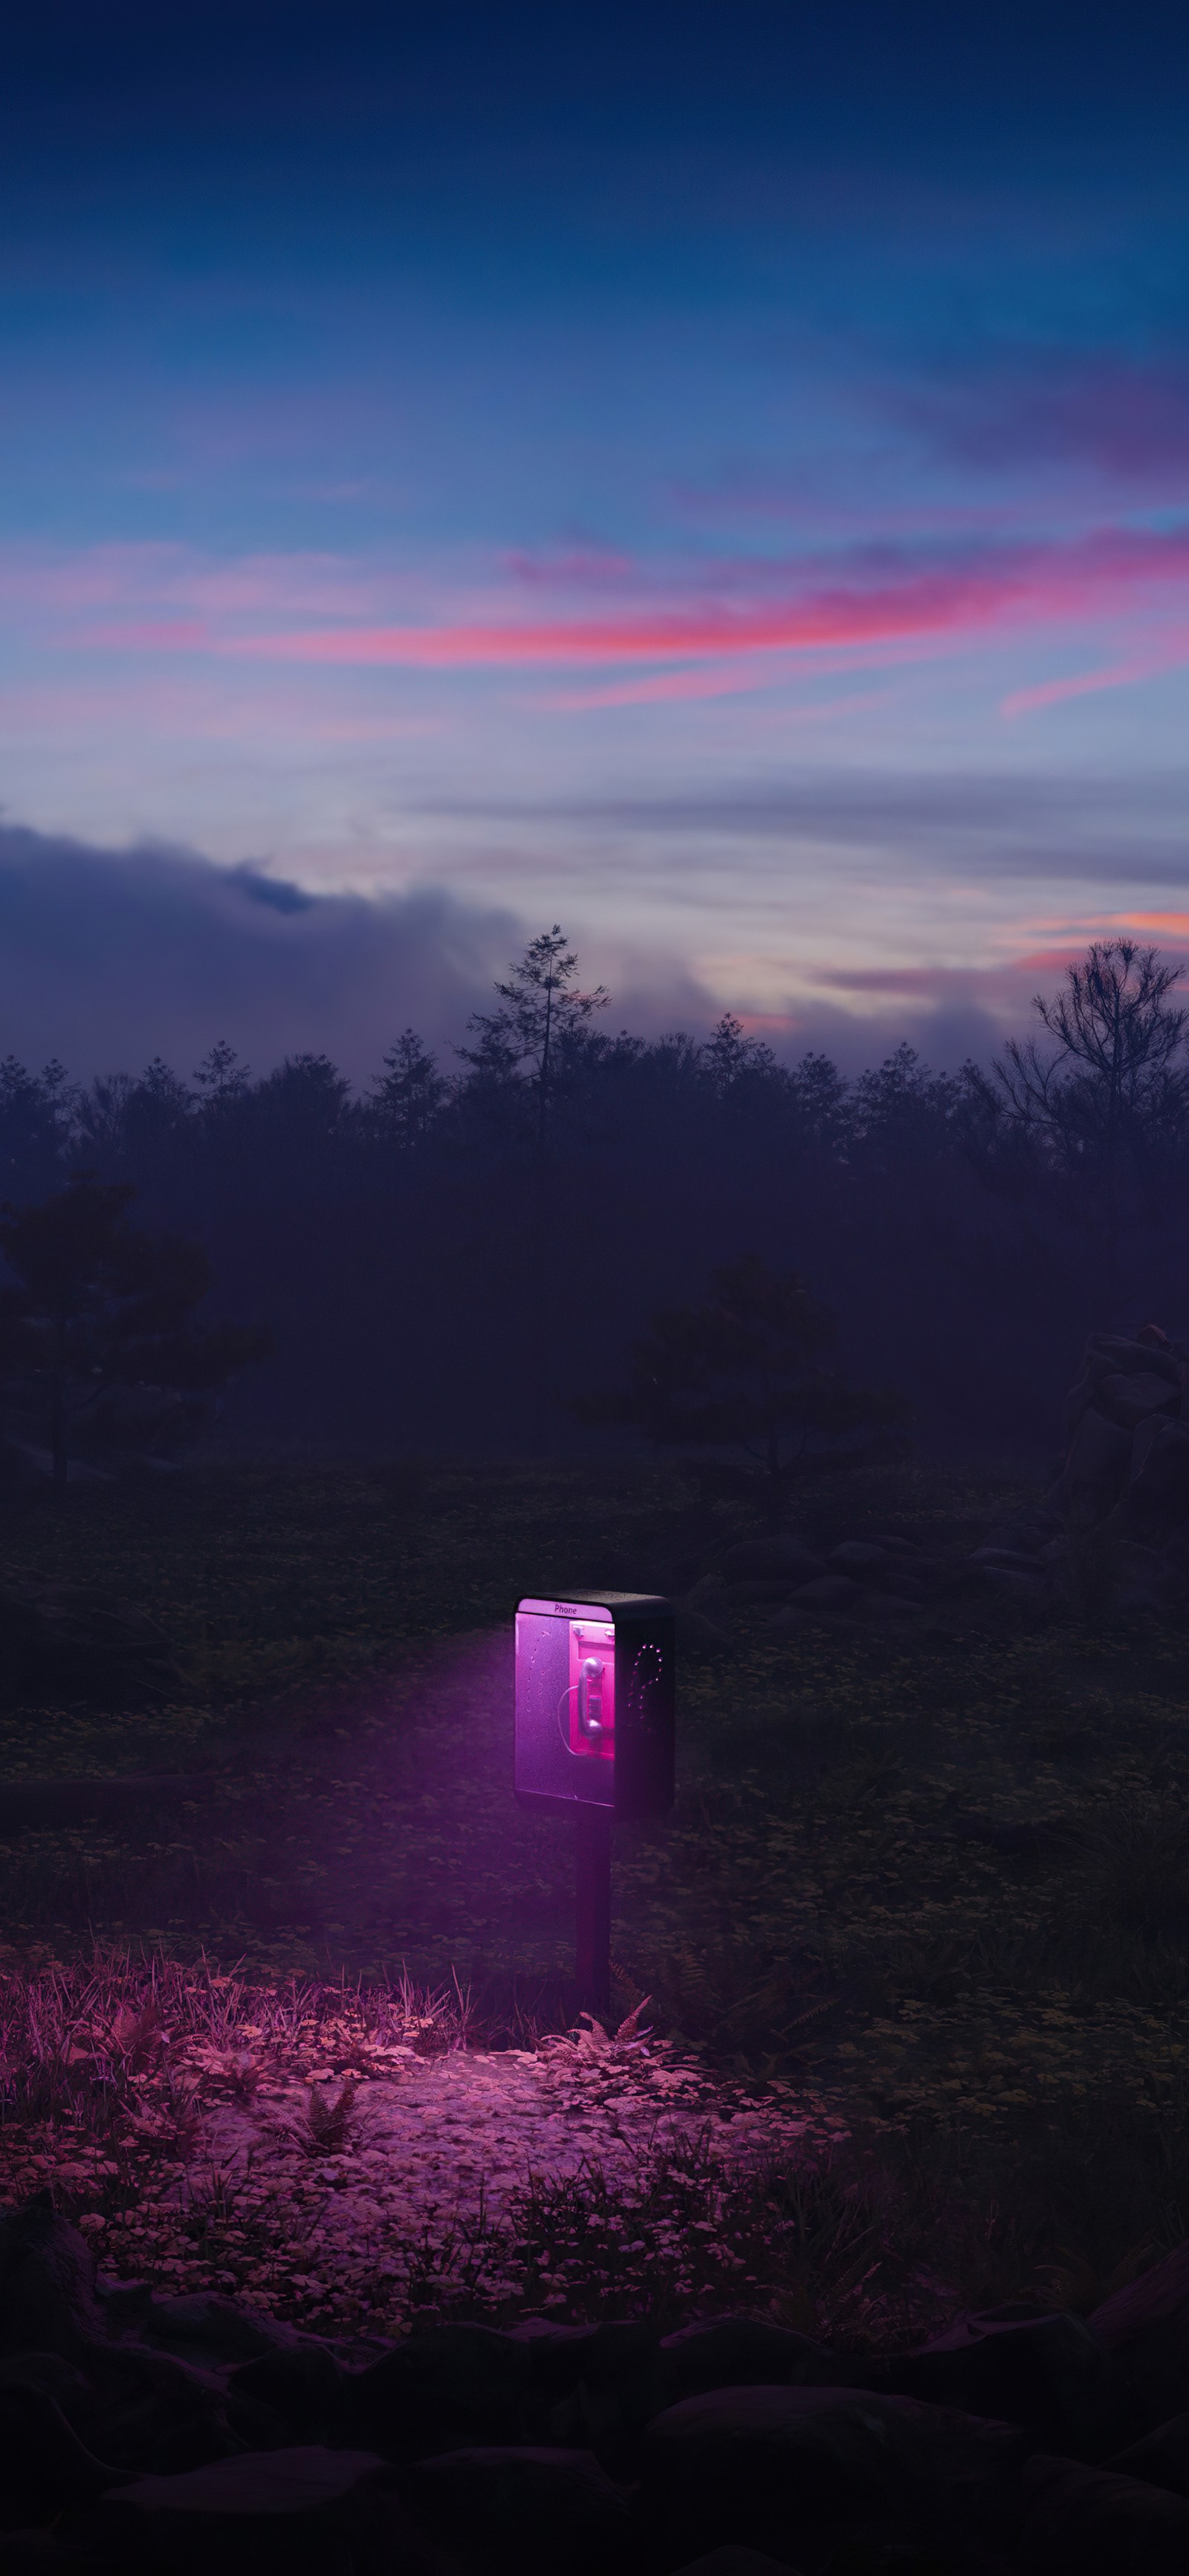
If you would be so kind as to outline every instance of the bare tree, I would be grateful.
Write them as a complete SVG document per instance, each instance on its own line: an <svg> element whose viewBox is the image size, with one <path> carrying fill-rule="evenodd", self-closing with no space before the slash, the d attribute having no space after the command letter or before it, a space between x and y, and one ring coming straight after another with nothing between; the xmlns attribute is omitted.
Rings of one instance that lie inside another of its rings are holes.
<svg viewBox="0 0 1189 2576"><path fill-rule="evenodd" d="M1185 969L1162 959L1158 950L1123 938L1092 943L1083 959L1067 968L1063 987L1050 999L1036 995L1032 1006L1050 1042L1009 1039L989 1078L967 1067L967 1081L979 1108L1020 1147L1028 1147L1050 1168L1099 1181L1112 1292L1115 1283L1126 1166L1148 1167L1181 1130L1189 1105L1189 1068L1184 1059L1189 1012L1171 999Z"/></svg>

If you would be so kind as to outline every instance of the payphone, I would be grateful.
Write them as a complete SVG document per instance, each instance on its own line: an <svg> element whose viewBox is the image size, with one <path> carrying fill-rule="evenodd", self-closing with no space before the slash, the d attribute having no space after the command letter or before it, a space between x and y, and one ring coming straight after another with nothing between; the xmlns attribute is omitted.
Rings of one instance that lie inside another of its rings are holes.
<svg viewBox="0 0 1189 2576"><path fill-rule="evenodd" d="M609 2002L611 1824L616 1819L660 1817L673 1804L675 1751L674 1620L670 1603L657 1595L585 1590L573 1599L523 1598L516 1613L515 1680L515 1792L521 1804L575 1816L577 1847L577 1978L580 2000L597 2012Z"/></svg>
<svg viewBox="0 0 1189 2576"><path fill-rule="evenodd" d="M516 1621L515 1790L521 1802L565 1812L582 1805L600 1806L619 1818L660 1816L672 1805L674 1790L674 1622L671 1606L661 1596L607 1591L566 1600L527 1597L519 1603Z"/></svg>

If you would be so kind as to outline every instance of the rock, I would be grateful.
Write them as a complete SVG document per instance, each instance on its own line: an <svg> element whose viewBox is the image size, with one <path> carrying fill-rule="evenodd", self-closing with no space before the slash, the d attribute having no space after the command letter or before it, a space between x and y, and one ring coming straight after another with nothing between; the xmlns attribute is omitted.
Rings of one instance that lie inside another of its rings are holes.
<svg viewBox="0 0 1189 2576"><path fill-rule="evenodd" d="M53 1450L8 1434L1 1441L6 1484L12 1478L30 1487L52 1482L54 1474ZM67 1485L109 1485L115 1481L112 1474L72 1456L67 1462L66 1477Z"/></svg>
<svg viewBox="0 0 1189 2576"><path fill-rule="evenodd" d="M1154 1444L1170 1426L1170 1417L1160 1413L1151 1413L1137 1423L1132 1436L1131 1461L1129 1479L1129 1487L1133 1485L1141 1473Z"/></svg>
<svg viewBox="0 0 1189 2576"><path fill-rule="evenodd" d="M916 2352L879 2365L868 2385L1027 2428L1033 2439L1064 2444L1090 2441L1105 2420L1112 2393L1111 2367L1103 2344L1080 2318L1064 2313L1022 2316L1011 2307L969 2314Z"/></svg>
<svg viewBox="0 0 1189 2576"><path fill-rule="evenodd" d="M376 2454L314 2446L296 2446L279 2453L250 2454L173 2476L144 2476L113 2490L110 2500L115 2507L134 2507L138 2512L201 2515L217 2519L306 2513L337 2501L387 2466Z"/></svg>
<svg viewBox="0 0 1189 2576"><path fill-rule="evenodd" d="M999 1564L992 1564L966 1559L947 1579L943 1588L946 1595L1036 1603L1045 1597L1047 1582L1039 1569L1027 1572Z"/></svg>
<svg viewBox="0 0 1189 2576"><path fill-rule="evenodd" d="M1152 1608L1170 1586L1168 1570L1156 1552L1118 1537L1110 1542L1109 1571L1111 1606L1117 1612Z"/></svg>
<svg viewBox="0 0 1189 2576"><path fill-rule="evenodd" d="M741 2544L726 2544L709 2552L676 2572L676 2576L798 2576L788 2560L778 2561L764 2553Z"/></svg>
<svg viewBox="0 0 1189 2576"><path fill-rule="evenodd" d="M825 1575L799 1586L792 1595L790 1606L802 1612L838 1614L852 1610L862 1597L861 1586L840 1573Z"/></svg>
<svg viewBox="0 0 1189 2576"><path fill-rule="evenodd" d="M1129 1434L1090 1406L1082 1415L1073 1434L1063 1473L1048 1498L1061 1514L1077 1526L1092 1526L1114 1507L1129 1471L1131 1447Z"/></svg>
<svg viewBox="0 0 1189 2576"><path fill-rule="evenodd" d="M798 2332L747 2316L732 2315L694 2324L666 2336L659 2345L658 2360L662 2407L669 2407L692 2395L733 2386L790 2385L837 2385L849 2375L836 2356Z"/></svg>
<svg viewBox="0 0 1189 2576"><path fill-rule="evenodd" d="M481 2325L461 2324L410 2335L393 2351L349 2379L343 2391L345 2418L374 2448L395 2459L407 2459L451 2445L470 2446L478 2439L501 2444L516 2440L530 2388L532 2364L528 2342Z"/></svg>
<svg viewBox="0 0 1189 2576"><path fill-rule="evenodd" d="M966 1561L969 1565L988 1565L1035 1576L1044 1572L1043 1564L1038 1554L1001 1546L986 1545L971 1551Z"/></svg>
<svg viewBox="0 0 1189 2576"><path fill-rule="evenodd" d="M882 1546L870 1541L846 1540L830 1551L827 1562L829 1568L849 1573L858 1578L866 1574L885 1570L887 1566L887 1553Z"/></svg>
<svg viewBox="0 0 1189 2576"><path fill-rule="evenodd" d="M1103 1377L1118 1373L1154 1374L1178 1390L1184 1384L1184 1368L1171 1346L1155 1343L1149 1337L1154 1328L1147 1327L1142 1336L1095 1334L1087 1342L1083 1363L1083 1376L1089 1384L1095 1384Z"/></svg>
<svg viewBox="0 0 1189 2576"><path fill-rule="evenodd" d="M55 2210L51 2192L45 2189L0 2220L0 2352L14 2353L23 2349L55 2352L70 2360L80 2360L92 2338L101 2332L101 2318L95 2295L95 2261L83 2236Z"/></svg>
<svg viewBox="0 0 1189 2576"><path fill-rule="evenodd" d="M565 2447L595 2448L606 2465L614 2467L632 2459L639 2430L666 2403L655 2330L641 2323L613 2320L597 2326L550 2329L537 2320L512 2330L513 2339L524 2339L529 2355L529 2383L524 2420L530 2438Z"/></svg>
<svg viewBox="0 0 1189 2576"><path fill-rule="evenodd" d="M870 1581L866 1587L869 1597L889 1599L919 1605L928 1599L927 1584L920 1574L898 1563Z"/></svg>
<svg viewBox="0 0 1189 2576"><path fill-rule="evenodd" d="M1189 2499L1189 2414L1188 2410L1176 2416L1110 2459L1105 2465L1116 2473L1149 2482Z"/></svg>
<svg viewBox="0 0 1189 2576"><path fill-rule="evenodd" d="M1189 1520L1189 1423L1180 1421L1187 1371L1185 1358L1156 1327L1146 1327L1136 1336L1096 1335L1088 1343L1081 1375L1067 1401L1068 1452L1062 1471L1047 1500L1074 1532L1092 1532L1111 1518L1113 1533L1162 1537ZM1114 1608L1142 1607L1126 1588Z"/></svg>
<svg viewBox="0 0 1189 2576"><path fill-rule="evenodd" d="M1060 1525L1056 1514L1048 1508L1037 1508L1025 1514L1006 1515L996 1523L988 1534L986 1545L1018 1551L1028 1556L1040 1553L1048 1540L1058 1534Z"/></svg>
<svg viewBox="0 0 1189 2576"><path fill-rule="evenodd" d="M914 2535L907 2527L886 2521L851 2526L829 2553L828 2559L815 2568L813 2576L1015 2576L1017 2560L987 2546L976 2532L947 2532L943 2541Z"/></svg>
<svg viewBox="0 0 1189 2576"><path fill-rule="evenodd" d="M69 2536L97 2553L113 2576L133 2569L146 2576L208 2576L216 2563L221 2576L351 2576L360 2567L398 2567L402 2576L420 2576L435 2563L423 2547L401 2545L405 2535L391 2526L408 2521L387 2489L384 2463L371 2453L307 2446L259 2455L250 2453L173 2477L143 2477L112 2492L91 2514L71 2526Z"/></svg>
<svg viewBox="0 0 1189 2576"><path fill-rule="evenodd" d="M326 2347L312 2347L266 2352L232 2370L228 2383L229 2397L262 2404L275 2412L288 2429L288 2438L303 2442L324 2440L338 2428L350 2384L348 2375Z"/></svg>
<svg viewBox="0 0 1189 2576"><path fill-rule="evenodd" d="M1095 1388L1095 1401L1099 1409L1105 1411L1110 1420L1131 1431L1149 1416L1160 1412L1177 1413L1181 1401L1180 1390L1150 1370L1105 1375Z"/></svg>
<svg viewBox="0 0 1189 2576"><path fill-rule="evenodd" d="M675 1643L678 1653L696 1658L716 1659L731 1651L731 1640L727 1631L699 1611L690 1609L678 1609L675 1616Z"/></svg>
<svg viewBox="0 0 1189 2576"><path fill-rule="evenodd" d="M656 2333L650 2327L626 2321L610 2321L600 2326L555 2330L533 2339L527 2423L533 2427L532 2437L560 2446L595 2449L605 2467L633 2475L636 2445L641 2428L666 2405Z"/></svg>
<svg viewBox="0 0 1189 2576"><path fill-rule="evenodd" d="M120 2465L125 2474L141 2469L164 2475L176 2475L222 2459L247 2446L258 2448L284 2441L284 2424L251 2401L231 2399L219 2377L170 2356L126 2344L92 2347L87 2357L88 2394L71 2415L91 2447Z"/></svg>
<svg viewBox="0 0 1189 2576"><path fill-rule="evenodd" d="M917 1591L910 1594L898 1586L894 1589L868 1588L864 1590L856 1612L866 1625L899 1624L914 1617L924 1606L924 1596Z"/></svg>
<svg viewBox="0 0 1189 2576"><path fill-rule="evenodd" d="M46 2529L29 2529L10 2532L0 2537L0 2576L94 2576L95 2561Z"/></svg>
<svg viewBox="0 0 1189 2576"><path fill-rule="evenodd" d="M88 2395L88 2383L82 2371L57 2353L30 2350L3 2356L0 2360L0 2387L13 2382L23 2383L42 2390L53 2398L68 2420L72 2420L75 2406Z"/></svg>
<svg viewBox="0 0 1189 2576"><path fill-rule="evenodd" d="M242 2362L264 2354L300 2348L302 2339L293 2327L261 2316L232 2298L214 2294L200 2293L166 2299L154 2296L141 2316L137 2332L144 2341L161 2345L200 2362Z"/></svg>
<svg viewBox="0 0 1189 2576"><path fill-rule="evenodd" d="M8 2529L43 2520L66 2507L88 2503L119 2482L124 2472L97 2459L81 2442L54 2399L38 2386L9 2380L0 2390L0 2527Z"/></svg>
<svg viewBox="0 0 1189 2576"><path fill-rule="evenodd" d="M523 2446L462 2449L418 2463L404 2490L417 2511L452 2540L473 2541L498 2554L513 2568L536 2567L575 2571L575 2576L621 2565L634 2537L626 2494L608 2478L591 2451Z"/></svg>
<svg viewBox="0 0 1189 2576"><path fill-rule="evenodd" d="M782 1577L794 1583L806 1581L825 1571L824 1559L806 1547L804 1543L792 1535L777 1534L769 1537L738 1542L725 1551L720 1563L722 1575L730 1584L742 1580Z"/></svg>
<svg viewBox="0 0 1189 2576"><path fill-rule="evenodd" d="M931 2536L969 2525L992 2541L1011 2542L1019 2528L1025 2436L1008 2426L902 2398L837 2387L749 2387L692 2397L658 2416L645 2435L640 2496L642 2520L673 2561L719 2543L741 2542L786 2559L801 2553L820 2564L829 2542L850 2527L893 2516L908 2538Z"/></svg>
<svg viewBox="0 0 1189 2576"><path fill-rule="evenodd" d="M123 2281L100 2272L96 2276L95 2291L102 2310L104 2325L109 2332L120 2333L130 2326L139 2329L140 2321L150 2312L157 2295L151 2283L143 2280Z"/></svg>
<svg viewBox="0 0 1189 2576"><path fill-rule="evenodd" d="M654 2330L643 2322L609 2321L596 2325L556 2327L534 2319L510 2330L508 2340L522 2345L529 2354L529 2389L552 2402L575 2388L580 2381L595 2389L617 2385L654 2370L660 2341Z"/></svg>
<svg viewBox="0 0 1189 2576"><path fill-rule="evenodd" d="M1021 2564L1026 2576L1183 2576L1189 2561L1189 2502L1163 2489L1120 2474L1040 2453L1030 2460L1024 2472L1025 2516Z"/></svg>
<svg viewBox="0 0 1189 2576"><path fill-rule="evenodd" d="M1189 1516L1189 1423L1157 1417L1153 1424L1143 1423L1135 1434L1131 1476L1126 1498L1128 1518L1139 1526L1156 1528L1177 1523Z"/></svg>
<svg viewBox="0 0 1189 2576"><path fill-rule="evenodd" d="M1087 2322L1100 2345L1112 2356L1123 2404L1129 2412L1136 2432L1151 2429L1189 2407L1189 2244L1188 2240L1115 2293L1094 2311Z"/></svg>
<svg viewBox="0 0 1189 2576"><path fill-rule="evenodd" d="M783 1604L788 1602L796 1586L793 1576L751 1578L732 1583L726 1605L731 1609L757 1604Z"/></svg>

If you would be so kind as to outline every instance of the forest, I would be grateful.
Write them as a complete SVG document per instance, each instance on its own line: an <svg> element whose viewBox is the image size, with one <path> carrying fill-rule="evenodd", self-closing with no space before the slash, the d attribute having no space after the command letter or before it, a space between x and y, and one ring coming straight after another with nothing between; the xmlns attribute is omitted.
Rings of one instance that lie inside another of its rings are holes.
<svg viewBox="0 0 1189 2576"><path fill-rule="evenodd" d="M582 1401L617 1379L624 1353L654 1312L699 1297L716 1266L749 1254L799 1276L836 1322L841 1356L857 1377L897 1390L921 1440L932 1446L1054 1450L1060 1397L1088 1331L1158 1321L1175 1333L1184 1308L1189 1090L1177 965L1126 939L1097 943L1036 1006L1034 1035L1009 1042L995 1065L933 1071L907 1043L853 1080L819 1052L787 1064L728 1013L706 1039L679 1030L651 1042L614 1027L608 995L581 989L578 962L557 926L536 937L443 1062L406 1029L360 1093L325 1055L305 1052L256 1074L219 1038L192 1074L156 1062L77 1083L58 1061L34 1073L10 1057L0 1067L0 1166L4 1200L19 1210L81 1173L136 1191L135 1223L198 1242L215 1281L211 1311L268 1336L272 1357L238 1381L222 1429L234 1441L329 1453L562 1454L609 1436L578 1421Z"/></svg>

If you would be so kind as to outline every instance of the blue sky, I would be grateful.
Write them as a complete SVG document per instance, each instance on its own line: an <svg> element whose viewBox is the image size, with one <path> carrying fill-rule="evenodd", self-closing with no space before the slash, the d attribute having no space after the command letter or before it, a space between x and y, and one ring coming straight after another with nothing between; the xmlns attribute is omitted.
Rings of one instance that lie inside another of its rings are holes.
<svg viewBox="0 0 1189 2576"><path fill-rule="evenodd" d="M906 1027L940 1060L987 1044L1085 937L1127 926L1189 952L1185 841L1189 639L1189 33L1177 8L999 10L982 30L948 7L557 6L54 8L17 30L0 117L0 786L0 1000L24 1048L110 1050L168 1043L224 1004L244 1051L323 1041L373 1055L389 1002L441 1031L519 937L558 917L637 1021L707 1020L729 1005L787 1047L825 1038L853 1062ZM208 873L247 867L313 899L249 914L273 948L257 991L230 929L222 987L218 926L250 918ZM96 918L137 922L84 998L61 929L63 885L81 865ZM176 850L175 904L149 900Z"/></svg>

